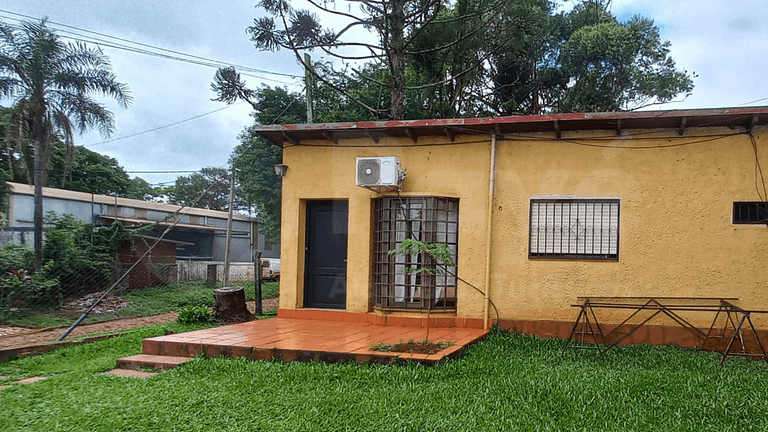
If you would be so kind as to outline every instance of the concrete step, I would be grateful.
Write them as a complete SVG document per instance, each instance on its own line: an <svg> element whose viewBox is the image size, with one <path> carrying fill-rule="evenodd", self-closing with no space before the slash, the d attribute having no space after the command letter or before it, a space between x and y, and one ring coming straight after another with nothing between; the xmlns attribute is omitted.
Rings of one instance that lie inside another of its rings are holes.
<svg viewBox="0 0 768 432"><path fill-rule="evenodd" d="M151 376L157 375L157 373L146 372L134 370L124 369L114 369L103 373L117 376L128 377L145 378Z"/></svg>
<svg viewBox="0 0 768 432"><path fill-rule="evenodd" d="M188 361L193 359L189 357L165 356L145 354L131 356L117 359L117 368L120 369L139 370L141 368L150 368L162 371L172 369Z"/></svg>

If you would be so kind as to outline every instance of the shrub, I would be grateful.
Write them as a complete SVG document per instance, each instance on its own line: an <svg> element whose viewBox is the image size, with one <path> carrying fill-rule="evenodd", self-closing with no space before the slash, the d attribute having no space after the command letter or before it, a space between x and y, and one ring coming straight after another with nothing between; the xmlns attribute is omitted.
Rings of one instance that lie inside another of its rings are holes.
<svg viewBox="0 0 768 432"><path fill-rule="evenodd" d="M209 307L202 305L191 305L183 307L178 311L177 322L184 324L205 323L211 321L211 316Z"/></svg>

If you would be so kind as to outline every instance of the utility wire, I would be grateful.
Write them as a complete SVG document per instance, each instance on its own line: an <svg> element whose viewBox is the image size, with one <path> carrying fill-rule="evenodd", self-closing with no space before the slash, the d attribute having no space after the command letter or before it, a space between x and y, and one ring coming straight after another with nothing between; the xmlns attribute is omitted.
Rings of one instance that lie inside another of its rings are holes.
<svg viewBox="0 0 768 432"><path fill-rule="evenodd" d="M63 38L86 43L91 43L100 46L104 46L144 55L152 56L164 59L179 61L199 65L218 69L223 66L230 66L227 64L223 64L204 62L192 59L186 59L165 54L157 53L133 47L118 44L87 36L80 35L76 33L59 29L55 29L60 32L59 36ZM263 80L270 81L287 85L300 85L297 83L291 83L261 76L241 71L241 75L257 78ZM69 33L80 37L69 36L60 33ZM8 25L13 28L20 29L20 26ZM1 16L0 18L8 18Z"/></svg>
<svg viewBox="0 0 768 432"><path fill-rule="evenodd" d="M737 106L742 106L751 104L756 102L760 102L763 101L768 100L768 97L764 97L766 98L762 98L748 102L739 105Z"/></svg>
<svg viewBox="0 0 768 432"><path fill-rule="evenodd" d="M160 170L156 171L125 171L126 173L143 174L170 174L191 173L196 173L200 171L201 170L179 170L175 171L171 170Z"/></svg>
<svg viewBox="0 0 768 432"><path fill-rule="evenodd" d="M222 111L228 108L241 104L243 102L239 102L234 104L230 105L202 114L182 120L162 126L140 132L124 136L111 139L96 143L86 145L82 146L87 148L109 143L137 136L156 131L194 120L217 112Z"/></svg>
<svg viewBox="0 0 768 432"><path fill-rule="evenodd" d="M243 70L260 73L295 78L303 78L303 75L299 75L277 72L235 64L186 53L157 46L114 36L49 20L47 22L54 25L92 34L152 49L200 60L207 62L216 63L220 66L231 66ZM13 15L36 20L41 20L41 18L14 12L6 10L0 9L2 13ZM89 36L83 35L65 30L59 29L60 31L84 37L90 37L96 40L100 40ZM8 17L3 17L21 22L22 20L18 18ZM124 45L113 46L119 48L131 48ZM173 59L184 61L188 61L174 56ZM150 55L157 54L149 51L143 52Z"/></svg>

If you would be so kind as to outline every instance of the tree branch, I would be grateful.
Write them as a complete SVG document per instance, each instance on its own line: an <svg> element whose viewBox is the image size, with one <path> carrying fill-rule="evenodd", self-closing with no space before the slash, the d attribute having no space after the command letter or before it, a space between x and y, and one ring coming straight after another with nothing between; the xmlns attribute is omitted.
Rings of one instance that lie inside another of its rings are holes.
<svg viewBox="0 0 768 432"><path fill-rule="evenodd" d="M298 50L295 46L289 33L286 33L291 48L300 64L314 76L325 84L344 95L354 102L368 110L373 114L377 114L382 111L371 107L354 97L344 90L316 72L310 65L306 64ZM287 28L287 22L284 14L280 13L283 23Z"/></svg>
<svg viewBox="0 0 768 432"><path fill-rule="evenodd" d="M343 16L358 21L362 22L366 20L351 14L338 11L334 9L330 9L326 7L321 5L313 0L306 0L306 1L322 11L332 14Z"/></svg>

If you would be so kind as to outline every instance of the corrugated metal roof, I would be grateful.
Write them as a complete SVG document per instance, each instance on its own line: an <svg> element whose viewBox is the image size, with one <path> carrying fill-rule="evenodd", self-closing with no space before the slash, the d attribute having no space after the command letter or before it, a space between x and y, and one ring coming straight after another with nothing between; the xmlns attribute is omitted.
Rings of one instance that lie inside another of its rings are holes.
<svg viewBox="0 0 768 432"><path fill-rule="evenodd" d="M165 220L161 221L145 219L132 218L109 215L97 215L97 218L101 220L112 221L118 220L132 227L144 226L146 225L157 224L164 227L172 225L177 228L181 228L202 231L226 231L226 227L220 227L209 225L204 225L184 223L176 223L172 220Z"/></svg>
<svg viewBox="0 0 768 432"><path fill-rule="evenodd" d="M222 219L228 219L228 212L224 211L212 210L193 207L183 207L179 205L167 204L112 196L88 193L48 187L43 187L43 196L51 198L76 201L97 204L105 204L115 206L160 211L170 213L174 213L180 210L183 215L204 216ZM13 194L34 195L34 185L30 185L11 182L7 182ZM233 213L233 219L239 221L256 222L257 218L237 213Z"/></svg>
<svg viewBox="0 0 768 432"><path fill-rule="evenodd" d="M352 122L342 123L264 125L252 128L254 132L279 145L286 143L297 144L304 140L330 140L336 142L343 139L369 139L378 142L382 138L410 138L416 142L422 136L445 136L451 139L459 135L486 134L505 134L550 132L559 136L562 132L584 130L668 129L682 130L693 127L749 127L768 124L768 107L747 107L743 108L730 108L594 113L577 113L542 115L531 115L479 118Z"/></svg>

